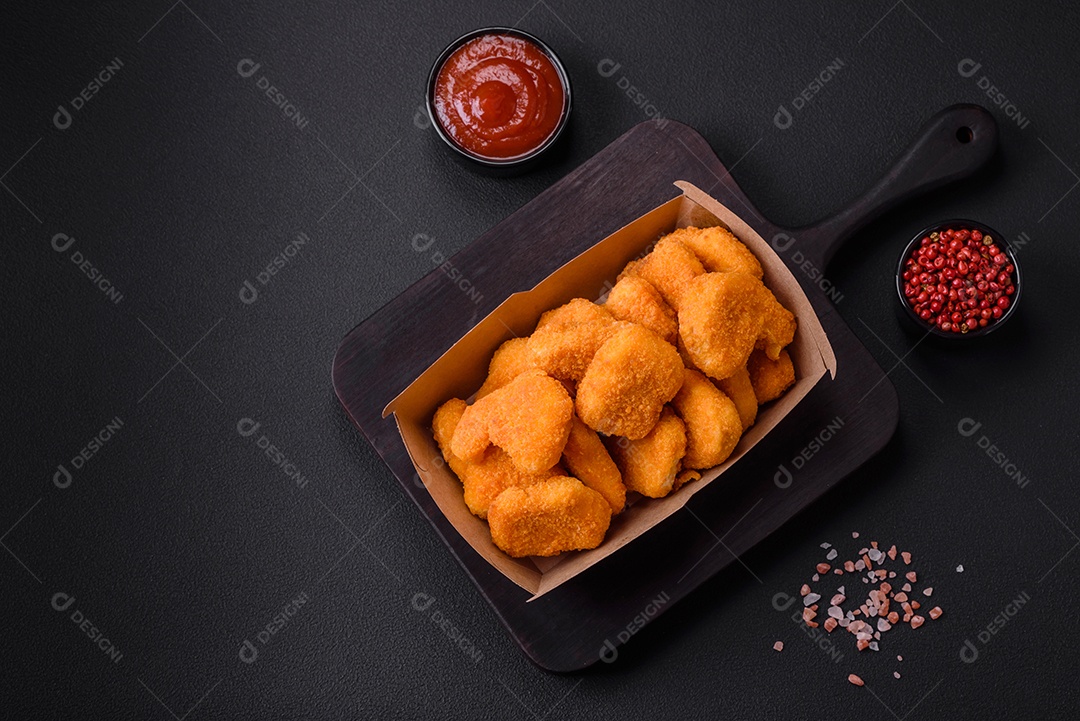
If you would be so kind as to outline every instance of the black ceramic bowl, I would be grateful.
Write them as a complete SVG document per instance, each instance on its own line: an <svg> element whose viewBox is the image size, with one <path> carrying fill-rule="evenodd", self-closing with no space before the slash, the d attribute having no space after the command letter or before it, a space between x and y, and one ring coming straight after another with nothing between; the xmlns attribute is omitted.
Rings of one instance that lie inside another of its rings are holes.
<svg viewBox="0 0 1080 721"><path fill-rule="evenodd" d="M896 289L898 301L901 307L900 316L906 327L913 332L922 335L927 334L946 342L964 342L987 335L997 330L1016 314L1023 288L1021 268L1016 256L1015 250L999 232L983 224L970 220L954 219L940 222L926 228L916 234L906 246L898 262L896 274ZM920 244L923 238L935 232L940 232L951 228L957 230L978 230L985 236L990 237L1006 256L1014 267L1013 280L1016 290L1010 298L1009 306L1000 318L991 320L987 326L961 333L943 331L919 317L904 294L904 281L902 277L907 259Z"/></svg>
<svg viewBox="0 0 1080 721"><path fill-rule="evenodd" d="M554 147L567 128L572 106L572 95L570 79L560 59L548 45L529 33L513 28L495 26L477 29L462 36L447 46L440 54L434 63L429 74L426 93L426 107L430 122L441 140L454 154L474 167L479 167L498 175L509 175L519 173L532 167ZM434 99L435 87L439 73L445 63L456 50L474 38L489 34L511 35L525 40L537 46L551 61L560 79L564 93L564 102L561 116L555 129L543 143L528 153L511 158L494 158L478 155L458 145L442 127L435 108Z"/></svg>

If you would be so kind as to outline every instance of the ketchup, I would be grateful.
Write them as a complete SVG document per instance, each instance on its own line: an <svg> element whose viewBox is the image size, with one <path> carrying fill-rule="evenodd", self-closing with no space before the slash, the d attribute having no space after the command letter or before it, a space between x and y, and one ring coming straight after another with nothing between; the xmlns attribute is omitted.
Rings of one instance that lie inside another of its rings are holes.
<svg viewBox="0 0 1080 721"><path fill-rule="evenodd" d="M563 115L566 96L561 75L548 55L533 42L510 34L489 34L477 37L465 43L449 56L439 71L434 90L434 104L438 120L444 131L460 147L480 157L496 159L513 159L527 154L544 144L557 129Z"/></svg>

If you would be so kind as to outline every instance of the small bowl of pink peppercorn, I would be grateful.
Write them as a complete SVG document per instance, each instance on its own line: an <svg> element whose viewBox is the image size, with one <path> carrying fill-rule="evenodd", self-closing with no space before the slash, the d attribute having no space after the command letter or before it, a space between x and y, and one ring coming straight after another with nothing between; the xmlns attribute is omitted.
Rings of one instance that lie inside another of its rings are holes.
<svg viewBox="0 0 1080 721"><path fill-rule="evenodd" d="M904 315L922 332L941 338L957 340L983 336L999 328L1014 315L1021 295L1020 269L1014 250L1000 234L983 224L968 220L948 220L924 229L911 240L901 256L897 272L897 291Z"/></svg>

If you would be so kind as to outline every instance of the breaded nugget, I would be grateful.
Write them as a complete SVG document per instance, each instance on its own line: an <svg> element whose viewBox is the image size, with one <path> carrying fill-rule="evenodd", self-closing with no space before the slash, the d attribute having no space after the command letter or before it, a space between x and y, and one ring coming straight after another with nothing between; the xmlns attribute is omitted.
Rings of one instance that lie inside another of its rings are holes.
<svg viewBox="0 0 1080 721"><path fill-rule="evenodd" d="M653 331L670 343L674 343L677 335L678 326L675 312L664 300L658 291L645 279L634 276L623 276L612 289L603 307L616 319L640 324Z"/></svg>
<svg viewBox="0 0 1080 721"><path fill-rule="evenodd" d="M659 420L651 431L641 439L633 440L623 437L613 437L606 439L606 444L623 476L623 481L628 490L636 491L648 497L659 498L668 495L673 489L687 445L686 427L681 419L669 408L665 407Z"/></svg>
<svg viewBox="0 0 1080 721"><path fill-rule="evenodd" d="M794 316L780 305L771 292L758 279L743 273L709 273L692 279L684 298L684 305L679 311L679 333L688 354L694 365L712 378L720 379L729 377L742 367L761 338L777 351L792 340L795 327Z"/></svg>
<svg viewBox="0 0 1080 721"><path fill-rule="evenodd" d="M501 493L492 503L487 516L494 544L512 557L539 556L554 556L564 551L592 549L600 545L610 524L611 508L600 493L588 488L575 478L563 477L551 479L525 488L510 488Z"/></svg>
<svg viewBox="0 0 1080 721"><path fill-rule="evenodd" d="M708 378L696 370L686 369L684 384L671 403L685 424L687 441L683 467L697 469L710 468L720 464L731 454L738 442L743 430L742 422L734 402L714 385Z"/></svg>
<svg viewBox="0 0 1080 721"><path fill-rule="evenodd" d="M575 381L580 380L597 350L611 334L616 323L607 310L589 301L579 298L542 315L536 329L528 340L528 348L535 366L542 369L554 378Z"/></svg>
<svg viewBox="0 0 1080 721"><path fill-rule="evenodd" d="M793 364L789 352L785 349L780 352L776 360L770 359L763 350L755 350L748 359L747 369L754 393L760 405L780 397L795 381L795 376Z"/></svg>
<svg viewBox="0 0 1080 721"><path fill-rule="evenodd" d="M536 473L525 472L515 466L509 455L499 447L490 447L479 461L473 462L463 460L454 455L450 448L450 440L467 406L463 400L451 399L437 410L433 422L434 435L447 463L463 484L465 502L470 511L481 518L486 518L490 503L504 490L511 487L526 487L553 477L565 476L565 472L558 466Z"/></svg>
<svg viewBox="0 0 1080 721"><path fill-rule="evenodd" d="M763 278L763 269L755 255L727 229L718 226L705 228L688 227L674 231L667 237L674 237L681 241L693 251L708 272L743 272L759 279Z"/></svg>
<svg viewBox="0 0 1080 721"><path fill-rule="evenodd" d="M577 389L575 404L579 418L592 429L602 433L636 439L644 437L655 425L665 404L677 393L683 382L683 364L675 347L645 327L634 324L626 324L597 351Z"/></svg>
<svg viewBox="0 0 1080 721"><path fill-rule="evenodd" d="M796 328L796 321L794 315L779 303L767 288L765 288L771 302L765 302L764 320L761 334L758 339L756 347L764 350L770 359L775 360L779 357L780 351L793 341Z"/></svg>
<svg viewBox="0 0 1080 721"><path fill-rule="evenodd" d="M597 434L575 416L572 427L563 455L563 460L570 473L588 487L600 493L610 505L613 513L617 514L624 509L626 489L622 482L620 472Z"/></svg>
<svg viewBox="0 0 1080 721"><path fill-rule="evenodd" d="M523 372L536 367L531 354L528 349L527 338L513 338L503 343L495 352L490 362L487 379L475 395L479 399L504 386Z"/></svg>
<svg viewBox="0 0 1080 721"><path fill-rule="evenodd" d="M738 411L744 430L752 426L756 419L758 403L747 369L743 367L727 378L714 381L716 386L733 401Z"/></svg>
<svg viewBox="0 0 1080 721"><path fill-rule="evenodd" d="M509 455L499 447L493 446L486 451L481 461L474 463L466 462L465 475L462 480L464 489L464 500L471 513L486 519L491 502L508 488L521 488L528 487L555 477L565 476L565 471L558 465L540 472L526 472L517 467Z"/></svg>
<svg viewBox="0 0 1080 721"><path fill-rule="evenodd" d="M466 470L468 464L453 453L451 449L451 440L460 420L468 405L464 400L455 398L446 402L436 410L432 423L433 436L441 451L446 462L458 478L464 482Z"/></svg>
<svg viewBox="0 0 1080 721"><path fill-rule="evenodd" d="M478 400L465 410L451 440L451 451L465 461L479 462L490 444L494 444L507 452L519 468L528 472L540 472L555 466L560 458L572 425L574 403L560 382L550 377L540 370L534 369L525 372L503 387Z"/></svg>
<svg viewBox="0 0 1080 721"><path fill-rule="evenodd" d="M643 278L653 285L667 303L676 311L680 311L680 299L692 279L705 273L705 269L692 250L678 239L666 236L659 240L651 252L639 261L628 264L619 278L634 276Z"/></svg>

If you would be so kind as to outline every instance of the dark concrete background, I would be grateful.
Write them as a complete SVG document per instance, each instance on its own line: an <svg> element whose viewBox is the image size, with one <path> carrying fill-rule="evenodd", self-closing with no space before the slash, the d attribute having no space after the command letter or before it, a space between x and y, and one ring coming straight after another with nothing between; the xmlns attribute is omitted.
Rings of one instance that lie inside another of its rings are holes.
<svg viewBox="0 0 1080 721"><path fill-rule="evenodd" d="M262 5L165 0L124 7L119 2L26 4L4 8L0 225L4 237L6 484L0 524L0 610L6 626L0 697L8 717L231 718L619 718L653 716L848 718L1076 717L1073 654L1080 501L1073 489L1077 452L1075 316L1067 299L1075 276L1079 193L1075 35L1080 13L1067 3L791 2L576 4L552 0L411 6L284 2ZM575 676L552 676L532 667L338 406L328 380L330 360L341 335L435 266L409 244L422 231L449 256L654 111L699 129L765 215L782 224L809 223L871 183L931 113L954 102L980 102L994 111L1002 131L1000 154L981 177L909 204L861 232L834 260L829 274L844 295L838 310L886 370L901 395L901 428L881 456L743 560L764 583L733 566L635 637L612 663ZM568 153L556 163L514 180L482 178L453 162L417 114L429 65L444 45L468 29L493 24L520 25L556 47L573 78L576 104ZM1011 339L959 352L915 344L895 323L891 272L905 240L931 221L955 216L976 218L1024 242L1025 299ZM841 644L837 663L772 606L773 593L796 591L827 541L850 548L852 531L913 550L947 615L916 633L891 633L876 657ZM772 119L837 58L844 64L783 130ZM277 87L306 121L298 128L256 86L261 76ZM256 276L302 232L307 240L264 286ZM77 252L123 296L114 303L71 260ZM984 435L1028 481L1022 487L977 445ZM121 427L78 469L72 461L110 422ZM468 656L431 617L435 610L479 652ZM116 649L111 656L71 618L78 612ZM257 634L288 608L294 614L263 644ZM280 449L279 465L256 446L260 435ZM421 591L438 605L419 613L409 601ZM261 292L250 305L237 297L246 280ZM95 92L87 86L111 63L117 70ZM956 430L965 417L983 425L971 438ZM244 417L262 425L251 438L236 432ZM999 88L1008 105L987 97L979 82ZM966 640L980 652L972 664L959 657ZM259 651L252 664L240 659L245 639ZM245 58L261 66L250 78L237 71ZM66 129L54 122L60 105L72 116ZM854 671L868 681L861 690L844 681Z"/></svg>

